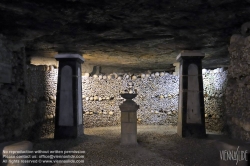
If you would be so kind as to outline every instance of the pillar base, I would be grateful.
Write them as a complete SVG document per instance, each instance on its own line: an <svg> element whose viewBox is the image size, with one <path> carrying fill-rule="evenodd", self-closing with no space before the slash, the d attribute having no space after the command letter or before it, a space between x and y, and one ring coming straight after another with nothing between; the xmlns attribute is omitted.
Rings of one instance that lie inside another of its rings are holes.
<svg viewBox="0 0 250 166"><path fill-rule="evenodd" d="M131 134L125 133L126 134L121 134L121 145L138 145L137 140L137 134L136 133L134 134L135 133Z"/></svg>
<svg viewBox="0 0 250 166"><path fill-rule="evenodd" d="M81 135L83 135L83 125L81 124L82 125L74 126L58 126L56 130L54 135L54 139L63 139L76 138Z"/></svg>
<svg viewBox="0 0 250 166"><path fill-rule="evenodd" d="M202 138L206 138L207 134L206 136L206 131L204 130L204 126L201 124L187 124L185 127L184 133L185 132L182 136L185 137L191 137Z"/></svg>

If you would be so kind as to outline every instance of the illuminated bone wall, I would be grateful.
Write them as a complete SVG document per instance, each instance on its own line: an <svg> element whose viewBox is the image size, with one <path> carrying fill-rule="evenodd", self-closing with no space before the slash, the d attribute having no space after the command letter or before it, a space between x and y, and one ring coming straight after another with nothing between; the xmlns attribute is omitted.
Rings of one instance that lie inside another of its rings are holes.
<svg viewBox="0 0 250 166"><path fill-rule="evenodd" d="M86 127L97 126L114 125L120 123L120 114L119 105L124 101L119 94L132 87L132 89L137 91L138 95L134 100L139 106L140 104L140 109L137 111L138 123L145 124L175 124L177 119L178 91L178 87L179 85L177 76L174 76L167 73L160 73L156 73L135 75L121 74L112 74L103 78L102 75L90 77L83 77L83 97L85 100L83 101L85 110L85 121Z"/></svg>

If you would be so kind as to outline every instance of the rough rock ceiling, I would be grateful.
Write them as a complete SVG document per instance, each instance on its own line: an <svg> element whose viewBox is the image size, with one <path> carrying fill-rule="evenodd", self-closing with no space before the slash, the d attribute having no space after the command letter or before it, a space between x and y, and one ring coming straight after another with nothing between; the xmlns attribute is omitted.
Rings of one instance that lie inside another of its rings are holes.
<svg viewBox="0 0 250 166"><path fill-rule="evenodd" d="M26 43L27 53L31 55L38 55L50 57L56 52L81 52L87 63L95 65L106 66L125 67L145 69L171 69L175 59L181 50L200 50L207 54L203 62L204 67L213 67L227 65L229 60L227 48L229 44L230 36L235 33L240 33L240 28L243 23L249 21L250 11L250 0L138 0L62 0L58 1L54 0L0 0L0 33L5 35L11 39L17 41L21 40Z"/></svg>

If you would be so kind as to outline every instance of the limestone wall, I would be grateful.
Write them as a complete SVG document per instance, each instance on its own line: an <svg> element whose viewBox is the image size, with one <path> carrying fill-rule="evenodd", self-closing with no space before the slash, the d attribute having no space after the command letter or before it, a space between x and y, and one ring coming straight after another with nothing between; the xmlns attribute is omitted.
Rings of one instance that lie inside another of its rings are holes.
<svg viewBox="0 0 250 166"><path fill-rule="evenodd" d="M179 86L179 81L178 77L168 73L161 72L157 73L132 75L130 74L118 74L114 73L109 75L95 75L90 77L89 74L84 74L82 78L84 122L84 127L105 126L117 125L120 124L120 112L119 105L124 101L119 94L130 88L132 82L132 89L137 90L138 96L133 100L141 106L137 113L139 124L156 124L165 125L169 124L176 125L177 121ZM31 112L30 117L36 117L37 121L44 121L47 122L42 125L41 133L44 135L53 132L54 128L55 103L56 99L57 73L57 69L51 66L39 66L29 65L27 69L28 102L29 108ZM227 71L225 71L222 69L208 70L203 70L205 102L206 124L207 129L221 130L223 126L222 120L223 114L223 108L222 103L226 82Z"/></svg>
<svg viewBox="0 0 250 166"><path fill-rule="evenodd" d="M232 35L229 48L230 58L231 59L230 64L228 71L228 85L226 89L226 106L225 104L226 110L226 118L229 132L233 138L238 138L244 140L250 140L250 36L246 37L239 35Z"/></svg>

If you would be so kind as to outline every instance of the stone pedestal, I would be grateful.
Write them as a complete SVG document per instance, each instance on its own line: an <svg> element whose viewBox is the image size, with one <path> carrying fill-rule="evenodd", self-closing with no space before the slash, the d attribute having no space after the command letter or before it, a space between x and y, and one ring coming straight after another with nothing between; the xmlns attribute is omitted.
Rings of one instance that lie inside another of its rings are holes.
<svg viewBox="0 0 250 166"><path fill-rule="evenodd" d="M136 111L139 109L139 105L137 105L132 99L138 94L121 94L121 95L126 101L122 103L119 107L121 111L121 145L137 145L137 115Z"/></svg>
<svg viewBox="0 0 250 166"><path fill-rule="evenodd" d="M82 78L81 65L84 61L81 55L75 54L59 54L54 57L59 61L58 79L57 90L56 106L55 125L55 129L54 138L57 139L71 138L75 138L82 134L83 134L83 128L82 97Z"/></svg>
<svg viewBox="0 0 250 166"><path fill-rule="evenodd" d="M180 136L184 137L188 136L201 137L206 137L205 125L204 104L203 88L202 69L202 59L206 56L202 53L195 51L182 51L178 56L176 60L180 62L179 77L179 108L177 132Z"/></svg>

